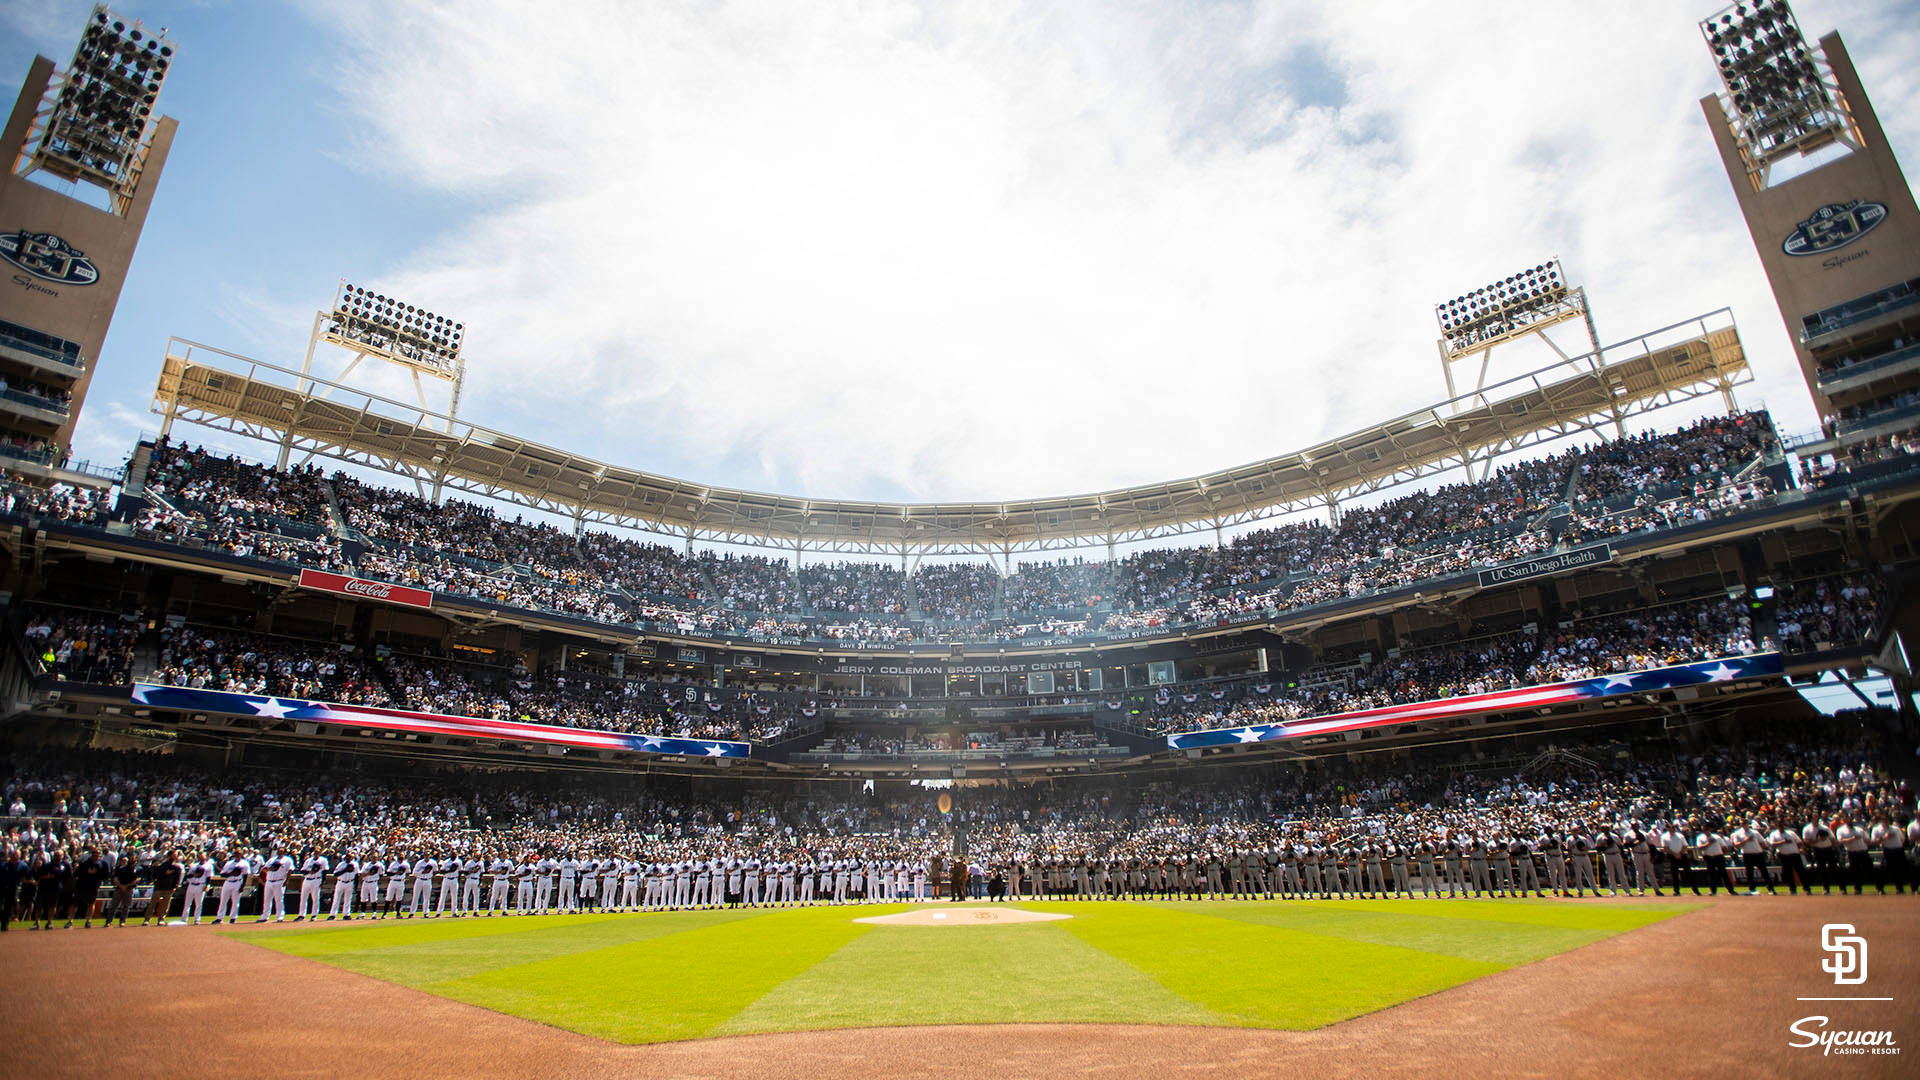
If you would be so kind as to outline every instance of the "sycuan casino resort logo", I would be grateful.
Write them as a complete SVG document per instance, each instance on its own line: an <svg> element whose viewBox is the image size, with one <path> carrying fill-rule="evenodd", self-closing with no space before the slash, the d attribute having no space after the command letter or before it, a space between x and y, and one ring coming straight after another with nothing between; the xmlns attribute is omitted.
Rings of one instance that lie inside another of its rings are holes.
<svg viewBox="0 0 1920 1080"><path fill-rule="evenodd" d="M0 256L33 276L47 281L78 286L91 285L99 278L98 270L84 254L57 235L20 230L14 233L0 234Z"/></svg>
<svg viewBox="0 0 1920 1080"><path fill-rule="evenodd" d="M1857 199L1844 203L1827 204L1816 210L1798 225L1782 244L1782 250L1789 256L1804 256L1824 253L1845 247L1866 234L1886 219L1888 212L1886 205Z"/></svg>

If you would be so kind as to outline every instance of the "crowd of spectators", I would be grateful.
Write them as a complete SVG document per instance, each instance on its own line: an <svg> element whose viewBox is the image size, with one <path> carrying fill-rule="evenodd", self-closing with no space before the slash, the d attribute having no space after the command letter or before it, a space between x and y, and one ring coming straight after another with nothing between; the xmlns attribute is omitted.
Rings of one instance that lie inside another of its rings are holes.
<svg viewBox="0 0 1920 1080"><path fill-rule="evenodd" d="M1109 712L1127 712L1138 724L1155 733L1285 722L1414 701L1430 700L1590 678L1770 650L1778 646L1790 652L1860 645L1874 631L1885 586L1875 575L1859 574L1780 587L1776 592L1775 632L1755 626L1748 603L1722 595L1643 610L1578 619L1558 627L1537 627L1458 642L1397 651L1381 658L1310 670L1282 679L1269 676L1247 677L1217 685L1206 693L1166 689L1131 700L1108 699Z"/></svg>
<svg viewBox="0 0 1920 1080"><path fill-rule="evenodd" d="M1696 738L1651 729L1585 736L1530 735L1474 750L1441 744L1398 757L1318 758L1308 766L1201 771L1175 778L1110 775L1017 786L887 788L882 791L708 781L674 792L627 777L422 769L390 777L353 772L202 769L160 753L16 749L0 782L5 847L27 864L29 882L62 880L36 872L56 859L70 868L87 852L148 866L165 859L327 856L332 859L616 860L654 866L756 858L772 863L930 864L952 852L956 832L965 831L976 878L1022 876L1031 892L1084 892L1092 881L1103 894L1219 893L1234 879L1289 864L1342 879L1319 891L1379 895L1389 891L1379 868L1399 853L1403 864L1446 862L1445 877L1509 852L1544 871L1534 891L1552 890L1555 870L1583 857L1587 871L1615 887L1732 887L1725 870L1752 836L1766 839L1749 887L1784 884L1791 866L1801 885L1906 887L1912 838L1920 838L1914 791L1879 765L1884 748L1842 720L1753 720L1726 737ZM1646 877L1635 854L1652 850L1660 866ZM1127 887L1135 870L1150 873L1144 889ZM1788 863L1784 834L1806 853ZM0 903L34 902L24 891Z"/></svg>
<svg viewBox="0 0 1920 1080"><path fill-rule="evenodd" d="M1136 635L1178 625L1206 625L1364 596L1608 536L1668 528L1743 509L1773 494L1766 480L1741 474L1776 445L1764 412L1707 419L1676 431L1616 439L1502 467L1479 479L1411 493L1376 505L1343 508L1335 524L1308 520L1247 533L1223 544L1137 551L1118 559L1023 563L1005 579L986 561L929 562L911 571L888 561L813 562L794 569L784 558L709 552L694 555L592 529L574 532L451 497L442 502L307 467L281 471L163 442L155 448L147 484L166 506L149 508L135 523L142 535L344 572L588 620L776 642L825 640L897 645L922 640L1024 640ZM83 497L67 496L65 512L99 517Z"/></svg>
<svg viewBox="0 0 1920 1080"><path fill-rule="evenodd" d="M1777 634L1783 651L1800 654L1825 648L1848 648L1870 643L1878 627L1886 589L1875 575L1852 574L1776 586L1774 599Z"/></svg>
<svg viewBox="0 0 1920 1080"><path fill-rule="evenodd" d="M27 648L44 670L67 681L115 685L130 682L134 650L145 627L138 615L126 618L97 613L46 608L33 611L21 631Z"/></svg>
<svg viewBox="0 0 1920 1080"><path fill-rule="evenodd" d="M30 516L96 527L105 526L113 507L107 490L59 483L43 486L24 484L8 476L0 469L0 514Z"/></svg>
<svg viewBox="0 0 1920 1080"><path fill-rule="evenodd" d="M1041 753L1109 748L1106 737L1088 724L1052 726L1014 732L953 730L918 732L908 737L877 728L851 729L830 733L806 752L813 754L829 754L847 758L873 758L931 756L948 756L959 753L989 753L1006 757L1029 756Z"/></svg>
<svg viewBox="0 0 1920 1080"><path fill-rule="evenodd" d="M1856 573L1777 586L1771 624L1755 625L1753 606L1722 594L1632 611L1580 617L1452 642L1396 649L1289 673L1265 673L1078 699L1099 720L1124 721L1152 733L1282 722L1403 703L1577 680L1771 650L1798 652L1871 643L1887 588L1877 574ZM156 665L144 678L157 684L658 735L770 742L817 727L822 694L802 688L721 687L693 681L662 682L582 671L530 671L433 657L386 654L370 657L349 646L193 625L167 626L155 630ZM29 644L49 672L77 681L126 682L143 621L38 608L26 624ZM1073 704L1070 693L1042 703ZM829 711L841 705L829 694Z"/></svg>
<svg viewBox="0 0 1920 1080"><path fill-rule="evenodd" d="M15 376L11 378L0 373L0 395L9 395L31 399L27 403L63 412L70 406L72 397L71 388L52 385L41 381Z"/></svg>

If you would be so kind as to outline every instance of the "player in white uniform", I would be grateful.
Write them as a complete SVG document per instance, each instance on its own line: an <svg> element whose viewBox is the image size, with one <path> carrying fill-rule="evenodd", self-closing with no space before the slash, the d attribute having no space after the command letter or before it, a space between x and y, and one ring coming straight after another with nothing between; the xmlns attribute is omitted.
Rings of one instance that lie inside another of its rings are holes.
<svg viewBox="0 0 1920 1080"><path fill-rule="evenodd" d="M204 857L188 865L184 876L185 886L181 918L197 926L202 916L205 892L215 872L215 864L211 858Z"/></svg>
<svg viewBox="0 0 1920 1080"><path fill-rule="evenodd" d="M535 880L538 873L537 867L533 861L529 860L519 863L515 868L516 889L515 908L516 913L522 915L532 914L534 909L534 898Z"/></svg>
<svg viewBox="0 0 1920 1080"><path fill-rule="evenodd" d="M432 880L435 867L431 860L422 855L415 860L410 869L411 883L411 893L405 917L426 916L432 905Z"/></svg>
<svg viewBox="0 0 1920 1080"><path fill-rule="evenodd" d="M619 897L617 892L621 876L621 860L617 857L610 857L603 861L601 873L602 877L600 888L601 910L606 911L615 909Z"/></svg>
<svg viewBox="0 0 1920 1080"><path fill-rule="evenodd" d="M692 865L687 861L683 860L673 865L675 895L671 906L677 909L686 909L692 905Z"/></svg>
<svg viewBox="0 0 1920 1080"><path fill-rule="evenodd" d="M321 905L321 887L330 865L324 856L315 853L309 855L301 865L302 882L296 917L296 921L319 917Z"/></svg>
<svg viewBox="0 0 1920 1080"><path fill-rule="evenodd" d="M241 891L252 871L250 863L244 858L237 855L228 858L219 872L222 879L220 895L213 923L218 924L224 918L230 923L237 921Z"/></svg>
<svg viewBox="0 0 1920 1080"><path fill-rule="evenodd" d="M384 897L384 907L378 916L383 918L390 914L396 918L400 917L406 895L409 863L397 853L385 865L387 881Z"/></svg>
<svg viewBox="0 0 1920 1080"><path fill-rule="evenodd" d="M543 857L535 864L536 876L536 890L534 910L543 914L552 908L553 886L557 869L557 863L549 857Z"/></svg>
<svg viewBox="0 0 1920 1080"><path fill-rule="evenodd" d="M468 914L478 914L481 908L481 888L484 865L477 855L470 853L461 865L462 892L461 910Z"/></svg>
<svg viewBox="0 0 1920 1080"><path fill-rule="evenodd" d="M599 862L591 859L579 862L579 877L577 885L577 907L582 910L591 910L597 905L599 873Z"/></svg>
<svg viewBox="0 0 1920 1080"><path fill-rule="evenodd" d="M748 859L744 868L744 881L742 893L742 901L745 906L756 907L760 905L761 865L759 859Z"/></svg>
<svg viewBox="0 0 1920 1080"><path fill-rule="evenodd" d="M579 908L577 884L581 862L570 855L557 862L560 876L558 906L562 912L577 912Z"/></svg>
<svg viewBox="0 0 1920 1080"><path fill-rule="evenodd" d="M285 898L286 882L294 867L293 859L277 850L268 860L262 869L263 885L260 915L256 922L266 922L271 918L277 921L285 921Z"/></svg>
<svg viewBox="0 0 1920 1080"><path fill-rule="evenodd" d="M459 886L459 862L450 856L441 860L435 869L440 879L439 901L432 915L437 918L442 913L458 914Z"/></svg>
<svg viewBox="0 0 1920 1080"><path fill-rule="evenodd" d="M618 905L622 911L633 911L639 903L641 864L632 860L624 860L620 868L621 893Z"/></svg>
<svg viewBox="0 0 1920 1080"><path fill-rule="evenodd" d="M489 864L491 879L488 900L488 916L504 915L509 899L512 864L502 856L496 855Z"/></svg>
<svg viewBox="0 0 1920 1080"><path fill-rule="evenodd" d="M367 858L359 863L359 898L362 915L377 918L381 896L380 878L384 870L384 864L377 858Z"/></svg>
<svg viewBox="0 0 1920 1080"><path fill-rule="evenodd" d="M327 918L330 922L336 918L353 919L354 890L359 868L355 859L350 855L343 855L334 868L335 884L330 910Z"/></svg>

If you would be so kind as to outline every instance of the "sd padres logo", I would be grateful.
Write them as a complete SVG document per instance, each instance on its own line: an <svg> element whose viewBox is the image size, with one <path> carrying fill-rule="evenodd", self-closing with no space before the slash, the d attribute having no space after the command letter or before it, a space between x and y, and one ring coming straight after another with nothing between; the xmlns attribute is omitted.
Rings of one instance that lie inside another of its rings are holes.
<svg viewBox="0 0 1920 1080"><path fill-rule="evenodd" d="M1856 199L1846 203L1828 204L1817 209L1786 238L1782 245L1783 252L1791 256L1803 256L1823 253L1845 247L1866 234L1886 219L1888 212L1886 205Z"/></svg>
<svg viewBox="0 0 1920 1080"><path fill-rule="evenodd" d="M1868 945L1864 937L1858 935L1854 924L1823 924L1821 935L1821 945L1823 950L1834 955L1821 961L1822 970L1833 975L1835 983L1841 985L1862 984L1867 978Z"/></svg>
<svg viewBox="0 0 1920 1080"><path fill-rule="evenodd" d="M96 267L80 252L56 235L21 230L10 234L0 234L0 256L35 277L54 282L78 286L92 285L99 276Z"/></svg>

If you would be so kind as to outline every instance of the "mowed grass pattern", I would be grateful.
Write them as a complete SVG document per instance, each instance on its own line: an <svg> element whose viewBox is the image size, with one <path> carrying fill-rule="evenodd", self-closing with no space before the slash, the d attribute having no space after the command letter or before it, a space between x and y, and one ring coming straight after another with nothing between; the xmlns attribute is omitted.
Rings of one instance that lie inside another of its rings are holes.
<svg viewBox="0 0 1920 1080"><path fill-rule="evenodd" d="M306 925L238 934L240 940L508 1014L606 1039L634 1043L760 1032L939 1023L1054 1022L1159 1023L1309 1029L1357 1016L1692 910L1681 904L1606 905L1545 901L1400 901L1025 903L1018 906L1073 915L1068 921L995 926L877 926L852 920L909 909L896 905Z"/></svg>

